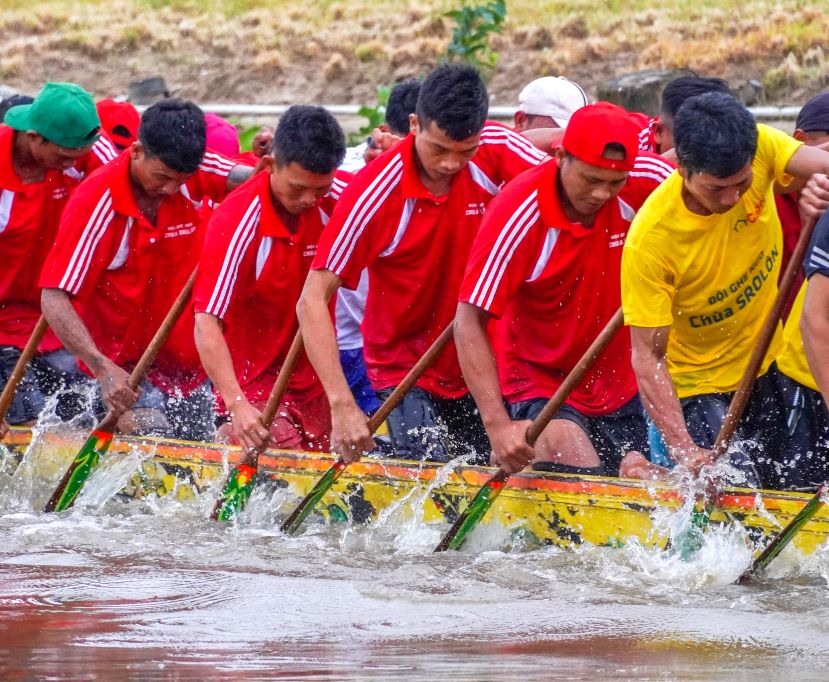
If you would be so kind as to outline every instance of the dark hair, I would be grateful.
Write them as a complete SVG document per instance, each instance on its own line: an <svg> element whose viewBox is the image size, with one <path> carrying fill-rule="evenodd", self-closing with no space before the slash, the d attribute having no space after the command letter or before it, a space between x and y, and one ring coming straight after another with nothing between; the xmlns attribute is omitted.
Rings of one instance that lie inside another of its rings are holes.
<svg viewBox="0 0 829 682"><path fill-rule="evenodd" d="M432 122L452 140L459 141L480 133L484 125L488 110L488 96L486 87L479 73L472 66L443 64L434 69L423 82L418 99L416 111L420 127L425 128Z"/></svg>
<svg viewBox="0 0 829 682"><path fill-rule="evenodd" d="M663 90L661 98L661 117L666 117L674 120L683 103L692 97L711 92L716 92L733 95L726 81L719 78L694 76L683 76L670 81Z"/></svg>
<svg viewBox="0 0 829 682"><path fill-rule="evenodd" d="M290 107L280 119L274 134L271 152L279 168L295 162L309 172L320 174L329 174L342 163L345 153L345 139L341 128L332 115L320 106L296 105Z"/></svg>
<svg viewBox="0 0 829 682"><path fill-rule="evenodd" d="M396 84L392 89L389 96L385 116L385 120L391 132L400 136L408 135L410 128L409 115L416 112L418 98L422 83L419 79L411 78Z"/></svg>
<svg viewBox="0 0 829 682"><path fill-rule="evenodd" d="M748 109L733 96L717 92L712 92L690 98L679 109L674 124L675 147L678 160L689 176L695 173L707 173L723 179L735 174L752 161L756 151L758 134L756 123Z"/></svg>
<svg viewBox="0 0 829 682"><path fill-rule="evenodd" d="M34 102L34 98L26 95L16 94L5 98L0 101L0 123L3 122L6 112L10 109L16 106L30 104Z"/></svg>
<svg viewBox="0 0 829 682"><path fill-rule="evenodd" d="M152 105L142 115L138 133L138 139L148 157L159 159L172 170L181 173L191 173L196 171L203 158L206 147L206 124L202 110L191 102L177 98L167 98Z"/></svg>

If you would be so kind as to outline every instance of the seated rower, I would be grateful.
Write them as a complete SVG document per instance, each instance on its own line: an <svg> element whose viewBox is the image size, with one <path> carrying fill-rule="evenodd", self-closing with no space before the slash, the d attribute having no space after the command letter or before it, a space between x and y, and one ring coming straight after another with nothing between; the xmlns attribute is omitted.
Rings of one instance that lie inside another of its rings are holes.
<svg viewBox="0 0 829 682"><path fill-rule="evenodd" d="M454 317L455 303L467 256L487 205L505 182L539 163L544 156L521 136L498 124L485 122L489 97L479 74L468 66L444 65L434 70L421 85L415 114L410 117L411 134L356 175L343 194L325 231L297 308L307 352L325 388L332 412L332 448L350 462L376 447L367 427L368 417L358 408L341 368L328 303L340 287L357 288L362 271L368 267L369 283L363 327L365 359L370 380L382 400L390 394ZM489 444L476 409L461 376L454 349L450 345L387 419L392 443L397 456L444 461L461 454L488 457Z"/></svg>
<svg viewBox="0 0 829 682"><path fill-rule="evenodd" d="M829 169L829 154L802 144L769 126L758 125L745 107L727 93L708 93L688 99L680 108L673 125L679 170L652 194L635 218L624 248L622 267L622 297L626 324L631 327L633 365L646 409L662 435L671 458L695 472L713 460L712 448L730 401L775 298L782 251L781 226L774 207L773 188ZM732 453L732 461L742 469L749 483L777 488L782 482L775 465L786 460L779 447L783 417L777 391L777 371L772 361L780 352L781 335L778 329L735 436L761 446L749 453ZM826 193L810 210L825 206Z"/></svg>
<svg viewBox="0 0 829 682"><path fill-rule="evenodd" d="M40 316L40 294L38 278L56 235L61 214L77 182L73 170L78 160L90 154L100 135L100 124L91 95L77 85L66 83L47 83L35 99L26 104L17 104L5 111L5 125L0 126L0 253L3 257L3 266L0 272L0 386L6 383ZM80 379L79 371L56 337L47 330L36 355L18 387L7 417L9 424L32 424L43 408L47 397ZM0 438L4 434L6 427L4 421L0 427ZM71 409L69 404L59 403L58 408Z"/></svg>
<svg viewBox="0 0 829 682"><path fill-rule="evenodd" d="M73 195L64 212L56 240L41 276L43 314L62 342L97 379L100 399L95 412L112 409L121 415L117 426L121 432L163 435L198 440L213 438L213 393L201 367L192 336L193 318L191 307L182 316L138 391L127 385L128 371L143 353L198 262L204 231L199 221L197 202L207 198L218 201L251 172L249 168L237 168L216 154L205 154L205 125L203 112L195 105L175 98L154 103L142 116L137 142L83 183Z"/></svg>
<svg viewBox="0 0 829 682"><path fill-rule="evenodd" d="M647 450L647 434L630 359L629 334L619 332L531 448L524 437L527 428L619 307L621 298L618 284L623 243L638 204L629 202L643 192L634 186L642 179L630 177L637 155L637 128L625 110L603 102L579 108L570 120L556 158L510 182L491 203L474 244L461 290L455 326L458 354L465 379L477 403L492 444L492 461L513 474L532 461L535 470L617 476L622 454Z"/></svg>
<svg viewBox="0 0 829 682"><path fill-rule="evenodd" d="M330 411L320 383L306 358L302 357L292 374L287 393L268 434L260 415L297 331L295 308L319 240L345 182L334 177L345 153L344 135L335 119L321 107L293 106L283 115L274 133L271 153L263 157L266 170L231 195L214 214L208 226L195 293L195 338L201 360L219 395L221 410L230 418L219 428L218 439L238 442L248 449L264 447L271 438L275 447L321 451L329 449Z"/></svg>

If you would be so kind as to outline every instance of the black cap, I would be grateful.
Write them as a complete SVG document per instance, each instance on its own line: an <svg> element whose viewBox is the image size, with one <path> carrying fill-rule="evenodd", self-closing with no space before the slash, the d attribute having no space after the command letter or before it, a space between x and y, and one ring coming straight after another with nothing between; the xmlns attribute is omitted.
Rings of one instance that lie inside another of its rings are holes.
<svg viewBox="0 0 829 682"><path fill-rule="evenodd" d="M817 131L829 133L829 92L824 92L812 98L803 106L798 115L796 121L796 129L800 129L804 132L815 132Z"/></svg>

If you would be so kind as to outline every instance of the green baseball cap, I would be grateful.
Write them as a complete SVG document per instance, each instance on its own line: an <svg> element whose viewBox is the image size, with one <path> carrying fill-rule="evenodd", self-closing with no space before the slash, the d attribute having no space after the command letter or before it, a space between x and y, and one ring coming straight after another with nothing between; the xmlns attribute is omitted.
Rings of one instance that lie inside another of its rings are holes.
<svg viewBox="0 0 829 682"><path fill-rule="evenodd" d="M91 95L78 85L70 83L51 83L46 83L32 104L14 107L6 113L4 123L15 130L22 131L34 131L50 142L66 148L79 148L91 145L98 139L101 124Z"/></svg>

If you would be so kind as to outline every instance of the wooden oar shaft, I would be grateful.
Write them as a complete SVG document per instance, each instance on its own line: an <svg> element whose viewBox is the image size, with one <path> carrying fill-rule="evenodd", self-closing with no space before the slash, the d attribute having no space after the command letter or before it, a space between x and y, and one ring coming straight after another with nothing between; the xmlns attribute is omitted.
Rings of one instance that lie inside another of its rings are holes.
<svg viewBox="0 0 829 682"><path fill-rule="evenodd" d="M773 306L759 334L748 363L730 403L713 449L718 459L727 451L749 399L753 385L762 366L786 306L792 294L798 271L801 267L816 221L810 218L802 227L797 243L781 279Z"/></svg>
<svg viewBox="0 0 829 682"><path fill-rule="evenodd" d="M196 275L195 269L190 276L147 347L129 376L127 382L134 390L139 387L147 372L181 316L191 298ZM85 482L88 473L81 472L68 495L71 499L61 501L70 482L75 478L76 471L83 466L82 456L88 445L98 438L103 438L108 446L110 435L114 430L122 413L110 409L103 418L95 427L85 445L73 461L47 503L44 511L50 512L71 506L76 496Z"/></svg>
<svg viewBox="0 0 829 682"><path fill-rule="evenodd" d="M41 315L18 359L9 378L0 395L0 422L5 418L11 405L18 387L25 374L27 366L34 356L48 326L45 317Z"/></svg>
<svg viewBox="0 0 829 682"><path fill-rule="evenodd" d="M623 313L620 307L588 348L532 423L527 429L526 438L529 445L534 446L543 431L558 411L571 392L578 386L623 325Z"/></svg>
<svg viewBox="0 0 829 682"><path fill-rule="evenodd" d="M301 331L298 330L295 335L283 362L278 375L268 399L262 412L262 422L264 427L269 430L273 422L291 379L294 370L304 348Z"/></svg>
<svg viewBox="0 0 829 682"><path fill-rule="evenodd" d="M526 431L526 440L532 447L571 392L582 380L615 336L623 324L623 313L620 307L588 348ZM511 475L500 466L498 471L481 487L462 513L460 514L434 551L439 552L449 549L458 549L467 535L483 517L498 496Z"/></svg>
<svg viewBox="0 0 829 682"><path fill-rule="evenodd" d="M378 409L369 419L368 426L370 433L373 435L397 405L402 398L416 383L427 369L433 364L449 343L453 336L453 325L451 322L437 338Z"/></svg>
<svg viewBox="0 0 829 682"><path fill-rule="evenodd" d="M372 436L404 396L416 383L423 374L436 360L453 337L453 323L450 323L432 344L377 410L369 419L367 426ZM328 469L309 492L279 527L282 532L295 533L303 521L346 468L348 464L342 457L338 457L334 464Z"/></svg>

